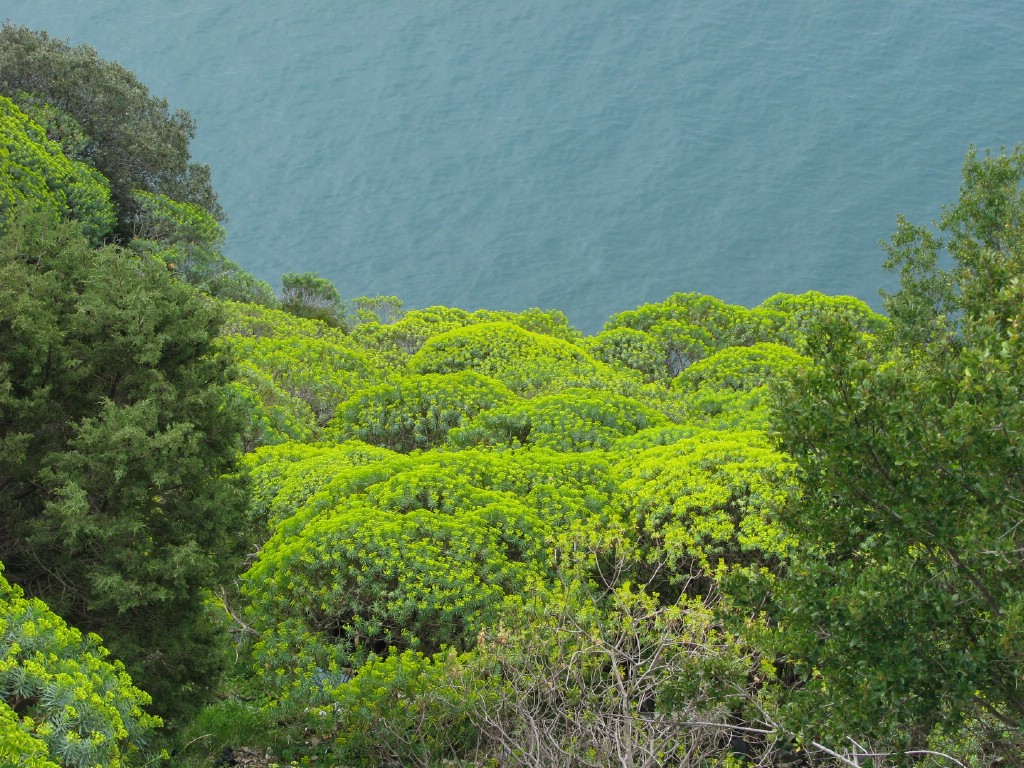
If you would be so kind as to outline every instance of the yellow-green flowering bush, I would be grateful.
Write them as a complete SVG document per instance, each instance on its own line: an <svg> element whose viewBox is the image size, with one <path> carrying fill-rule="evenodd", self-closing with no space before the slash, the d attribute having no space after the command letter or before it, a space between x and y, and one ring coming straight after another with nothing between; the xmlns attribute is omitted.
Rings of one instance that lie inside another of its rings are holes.
<svg viewBox="0 0 1024 768"><path fill-rule="evenodd" d="M511 401L512 393L500 382L469 370L448 374L428 374L404 377L360 391L339 405L335 418L327 426L325 437L341 441L353 438L401 452L434 447L445 442L450 429L464 425L479 413Z"/></svg>
<svg viewBox="0 0 1024 768"><path fill-rule="evenodd" d="M120 662L108 660L100 638L92 634L85 636L68 626L39 599L25 599L20 588L0 576L0 764L25 765L46 768L55 764L67 768L90 768L100 765L115 768L142 764L155 730L162 721L144 711L151 697L135 687Z"/></svg>
<svg viewBox="0 0 1024 768"><path fill-rule="evenodd" d="M56 216L78 220L90 242L99 243L113 228L115 219L108 183L100 174L83 163L67 159L57 142L48 140L43 129L27 117L10 99L0 96L0 233L5 229L8 218L15 209L26 204L36 209L50 211Z"/></svg>

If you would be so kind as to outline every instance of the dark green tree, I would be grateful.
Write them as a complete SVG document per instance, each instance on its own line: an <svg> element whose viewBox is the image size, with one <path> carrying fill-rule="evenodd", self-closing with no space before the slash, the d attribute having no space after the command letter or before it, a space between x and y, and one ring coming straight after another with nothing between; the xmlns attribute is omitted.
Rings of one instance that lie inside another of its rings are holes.
<svg viewBox="0 0 1024 768"><path fill-rule="evenodd" d="M59 139L67 135L68 120L56 119L60 114L74 119L74 131L85 135L74 142L77 157L98 170L109 181L119 223L117 233L125 240L130 240L132 215L139 207L131 194L136 190L162 193L174 199L195 204L220 220L224 216L211 185L209 167L190 162L189 145L195 130L194 120L184 110L171 111L166 100L155 98L133 74L119 64L102 60L93 48L84 45L73 47L44 33L5 23L0 31L0 92L34 114L40 114L44 104L50 107L50 125L61 128Z"/></svg>
<svg viewBox="0 0 1024 768"><path fill-rule="evenodd" d="M115 656L124 662L136 684L153 694L158 712L175 717L202 699L216 680L221 661L218 631L203 607L204 589L236 571L243 498L235 484L224 477L231 471L242 425L228 403L229 365L214 343L222 320L219 306L168 274L165 264L114 247L92 250L75 224L23 211L0 242L0 557L9 580L41 599L76 627L101 634Z"/></svg>
<svg viewBox="0 0 1024 768"><path fill-rule="evenodd" d="M785 526L801 542L782 590L783 645L803 683L791 709L812 735L852 737L885 749L922 748L938 727L976 730L987 723L997 732L990 740L1016 763L1024 740L1024 591L1024 338L1024 194L1024 147L1007 154L967 157L959 199L937 222L937 232L901 220L888 248L888 266L901 272L901 290L885 298L893 327L875 336L864 334L855 315L844 311L821 313L809 324L806 352L812 364L792 368L792 378L782 390L775 421L783 446L799 464L803 495L783 513Z"/></svg>

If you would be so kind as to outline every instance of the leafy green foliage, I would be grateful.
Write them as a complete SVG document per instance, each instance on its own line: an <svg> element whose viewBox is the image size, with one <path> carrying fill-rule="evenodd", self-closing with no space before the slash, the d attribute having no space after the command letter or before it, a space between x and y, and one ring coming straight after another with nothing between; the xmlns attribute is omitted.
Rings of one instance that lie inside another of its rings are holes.
<svg viewBox="0 0 1024 768"><path fill-rule="evenodd" d="M387 325L402 319L406 313L403 300L395 296L376 295L359 297L346 301L346 325L352 327L367 323L371 323Z"/></svg>
<svg viewBox="0 0 1024 768"><path fill-rule="evenodd" d="M770 383L804 361L801 356L788 347L777 344L763 342L747 347L727 347L693 364L673 380L671 387L683 395L682 402L689 423L704 425L711 428L766 429L768 425L770 398L768 388Z"/></svg>
<svg viewBox="0 0 1024 768"><path fill-rule="evenodd" d="M134 687L122 664L106 660L107 653L96 634L85 638L47 608L43 601L25 599L21 590L0 576L0 760L11 765L60 766L64 768L84 768L102 764L114 768L143 764L148 746L161 720L143 711L150 701L148 694Z"/></svg>
<svg viewBox="0 0 1024 768"><path fill-rule="evenodd" d="M405 312L392 322L372 321L369 317L359 322L358 307L360 300L353 301L356 308L357 323L352 332L353 338L369 350L376 350L396 368L404 367L410 358L427 340L446 332L483 323L507 322L528 331L572 342L580 339L580 333L569 325L565 316L562 312L529 309L519 313L483 310L472 312L456 308L433 307Z"/></svg>
<svg viewBox="0 0 1024 768"><path fill-rule="evenodd" d="M497 381L467 370L452 374L429 374L405 377L361 391L339 405L335 419L327 425L327 438L341 441L353 438L401 452L434 447L445 442L450 429L464 425L479 413L509 401L513 397L508 389Z"/></svg>
<svg viewBox="0 0 1024 768"><path fill-rule="evenodd" d="M474 451L387 457L377 448L380 460L357 464L349 458L359 444L334 448L313 447L291 457L285 447L262 449L266 462L280 455L288 466L256 483L272 492L275 505L285 499L301 504L293 516L281 521L245 578L252 626L261 634L254 651L258 667L282 697L315 697L315 671L361 664L371 653L382 654L391 646L432 654L444 646L471 648L480 629L494 623L506 597L534 589L550 570L546 544L553 532L602 508L610 496L605 462L540 451L496 454ZM329 462L334 454L349 468ZM308 489L288 488L296 480Z"/></svg>
<svg viewBox="0 0 1024 768"><path fill-rule="evenodd" d="M565 452L609 448L615 440L652 426L665 424L668 420L659 413L630 398L591 390L570 388L558 393L494 408L480 413L466 425L452 432L452 443L463 446L537 446Z"/></svg>
<svg viewBox="0 0 1024 768"><path fill-rule="evenodd" d="M851 296L829 296L813 291L798 295L777 294L767 299L753 311L766 315L774 327L774 334L779 342L798 349L802 348L808 332L814 324L816 317L827 314L844 314L863 334L881 334L888 326L888 318L875 312L864 302Z"/></svg>
<svg viewBox="0 0 1024 768"><path fill-rule="evenodd" d="M666 381L672 379L690 365L716 349L772 340L773 323L764 314L705 295L676 293L661 303L648 305L614 315L606 322L603 333L619 331L616 335L598 336L602 345L623 350L622 361L633 360L647 376ZM649 344L641 345L634 334L621 334L621 328L644 332L660 349L660 359L656 367L652 367L650 356L652 350Z"/></svg>
<svg viewBox="0 0 1024 768"><path fill-rule="evenodd" d="M76 119L63 110L49 103L44 99L33 94L22 91L16 93L12 101L35 123L43 129L47 138L59 144L65 156L74 161L85 161L88 151L89 140Z"/></svg>
<svg viewBox="0 0 1024 768"><path fill-rule="evenodd" d="M131 222L138 205L131 195L137 190L161 193L171 198L199 206L217 218L223 218L206 166L190 163L189 147L195 128L192 118L181 109L171 113L165 100L155 99L131 72L120 65L100 59L90 46L73 47L44 33L5 23L0 31L0 94L32 109L44 102L72 118L88 140L76 158L85 161L108 179L118 219L117 233L125 242L131 238Z"/></svg>
<svg viewBox="0 0 1024 768"><path fill-rule="evenodd" d="M257 280L222 255L221 248L225 235L223 228L211 214L194 204L175 201L165 195L137 190L131 195L135 206L131 221L133 237L129 246L137 253L155 256L165 262L170 270L187 282L214 296L239 301L274 306L276 301L270 285Z"/></svg>
<svg viewBox="0 0 1024 768"><path fill-rule="evenodd" d="M246 456L242 463L251 488L250 518L270 534L275 526L291 518L290 528L301 524L309 514L318 514L323 507L336 503L337 498L349 493L358 492L390 475L401 460L393 451L353 441L341 444L321 443L306 445L291 442L276 446L260 448Z"/></svg>
<svg viewBox="0 0 1024 768"><path fill-rule="evenodd" d="M485 736L485 753L500 756L500 765L532 767L579 764L597 766L726 765L732 744L727 737L733 711L741 711L747 697L745 685L754 663L736 640L722 633L711 610L699 600L684 599L667 607L641 586L628 583L585 586L574 582L565 586L558 597L546 603L529 603L506 615L505 622L482 634L478 649L452 668L451 676L461 683L462 700L468 700L471 722L479 723Z"/></svg>
<svg viewBox="0 0 1024 768"><path fill-rule="evenodd" d="M427 766L442 765L449 760L459 760L478 752L481 737L468 713L473 704L452 681L451 666L457 663L455 652L428 657L418 652L406 650L383 659L375 658L360 668L352 680L336 687L331 693L332 704L325 722L331 729L326 735L332 739L330 754L332 761L349 765L382 765Z"/></svg>
<svg viewBox="0 0 1024 768"><path fill-rule="evenodd" d="M473 324L472 314L459 308L429 307L410 311L392 323L366 322L356 325L352 331L352 338L365 348L378 350L395 369L403 368L411 355L415 354L427 339L444 332Z"/></svg>
<svg viewBox="0 0 1024 768"><path fill-rule="evenodd" d="M1024 425L1024 381L1021 377L1024 238L1022 234L1024 150L1005 155L967 158L960 198L937 222L945 238L902 220L889 248L889 266L901 269L901 291L887 298L893 328L879 337L866 336L857 316L837 312L812 318L806 347L813 364L793 369L791 381L782 391L775 421L784 445L800 465L803 495L784 516L784 524L803 544L782 589L785 622L784 643L805 683L792 702L794 716L812 731L835 737L855 729L884 747L922 747L935 725L956 729L971 717L1000 719L1013 735L1003 742L1003 755L1018 755L1024 704L1017 685L1024 671L1021 584L1021 436Z"/></svg>
<svg viewBox="0 0 1024 768"><path fill-rule="evenodd" d="M586 339L558 311L406 310L394 296L342 300L335 286L314 273L285 274L281 298L223 257L221 215L205 167L189 164L192 119L153 97L128 71L45 35L5 24L0 36L0 197L0 558L33 600L0 578L0 761L37 766L137 764L158 720L142 711L147 699L99 644L64 625L51 608L86 630L99 629L161 710L178 719L203 700L224 662L226 635L238 640L236 692L205 708L185 734L208 750L242 738L314 762L357 765L776 765L796 760L772 751L789 739L847 765L947 750L973 765L1020 761L1024 715L1024 600L1021 596L1022 359L1024 152L967 159L960 199L932 232L901 220L888 251L903 290L885 298L891 321L851 297L776 295L754 310L684 293L611 317L601 333ZM222 590L216 618L207 590L237 574L243 550L252 552L237 592ZM132 250L91 249L114 231ZM853 734L856 753L828 749ZM245 528L239 487L251 489ZM235 450L250 451L236 474Z"/></svg>
<svg viewBox="0 0 1024 768"><path fill-rule="evenodd" d="M557 338L531 332L509 322L494 322L467 326L430 337L409 361L409 369L415 373L453 373L463 370L472 370L499 381L517 394L534 395L575 386L611 386L623 377L597 361L574 344Z"/></svg>
<svg viewBox="0 0 1024 768"><path fill-rule="evenodd" d="M605 330L595 336L586 338L581 345L600 361L613 365L618 364L639 372L647 382L663 380L665 375L664 368L665 353L660 343L649 333L629 327L618 327Z"/></svg>
<svg viewBox="0 0 1024 768"><path fill-rule="evenodd" d="M243 451L250 451L262 445L274 445L292 440L302 442L312 439L316 433L317 419L309 403L280 387L274 380L273 376L249 360L240 360L236 367L236 378L234 384L237 407L247 415L245 433L242 440Z"/></svg>
<svg viewBox="0 0 1024 768"><path fill-rule="evenodd" d="M707 587L707 578L721 575L722 569L776 562L787 555L794 542L780 528L777 517L794 485L793 465L786 457L776 451L762 432L700 432L671 444L624 455L615 466L618 482L619 503L649 564L668 564L667 582L686 589L692 579L697 590Z"/></svg>
<svg viewBox="0 0 1024 768"><path fill-rule="evenodd" d="M228 303L228 318L223 330L223 342L242 365L243 373L237 383L242 396L251 409L249 445L276 441L280 435L312 434L332 418L340 402L377 379L377 362L356 345L344 332L313 320L298 318L285 312L257 306Z"/></svg>
<svg viewBox="0 0 1024 768"><path fill-rule="evenodd" d="M23 214L0 242L0 555L10 579L84 630L101 632L138 684L156 697L158 712L177 714L203 698L216 679L219 662L219 628L206 619L201 596L207 585L229 578L237 562L242 499L234 484L221 476L232 467L241 426L236 412L228 407L228 362L213 346L221 318L217 307L168 274L162 263L138 258L112 246L93 252L75 225Z"/></svg>
<svg viewBox="0 0 1024 768"><path fill-rule="evenodd" d="M23 729L16 713L4 702L0 702L0 764L14 766L21 768L60 768L58 764L48 759L48 751L45 743Z"/></svg>
<svg viewBox="0 0 1024 768"><path fill-rule="evenodd" d="M114 213L110 203L110 191L105 181L100 175L83 163L67 159L58 144L48 139L42 128L32 121L9 99L0 96L0 213L0 233L9 229L12 217L19 207L27 205L35 210L48 212L55 217L75 219L92 242L99 243L114 226Z"/></svg>

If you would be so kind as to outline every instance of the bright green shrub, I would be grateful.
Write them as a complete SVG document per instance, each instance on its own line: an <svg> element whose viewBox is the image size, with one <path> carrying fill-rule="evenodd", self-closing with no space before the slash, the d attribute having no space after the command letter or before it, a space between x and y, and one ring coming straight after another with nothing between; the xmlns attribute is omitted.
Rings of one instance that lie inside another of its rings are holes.
<svg viewBox="0 0 1024 768"><path fill-rule="evenodd" d="M84 233L94 245L98 243L113 229L115 219L108 183L99 173L80 162L69 160L56 142L48 140L43 129L33 122L9 99L0 96L0 232L6 231L12 212L22 205L51 212L55 216L78 220Z"/></svg>
<svg viewBox="0 0 1024 768"><path fill-rule="evenodd" d="M472 312L456 308L434 306L423 309L409 311L391 324L373 321L360 323L353 328L352 335L357 342L369 350L377 351L394 366L404 366L410 356L414 355L428 339L461 328L485 323L506 322L528 331L574 343L581 338L580 332L570 326L564 314L554 310L529 309L519 313L504 311L479 310Z"/></svg>
<svg viewBox="0 0 1024 768"><path fill-rule="evenodd" d="M277 455L296 466L266 483L279 485L276 498L306 499L291 517L281 521L244 578L244 592L249 602L249 621L260 635L253 654L258 668L281 699L315 697L315 671L357 664L391 646L432 653L444 646L471 648L480 629L496 621L504 598L529 591L550 576L552 564L548 546L555 532L606 508L611 495L607 465L599 456L564 456L548 451L427 453L355 466L327 478L328 450L296 460L284 447L262 449L261 458L272 463ZM285 488L292 479L307 487ZM336 450L358 450L356 443Z"/></svg>
<svg viewBox="0 0 1024 768"><path fill-rule="evenodd" d="M352 330L352 338L365 349L377 351L392 367L403 368L411 355L415 354L427 339L454 329L463 327L472 323L471 314L463 309L435 306L406 312L401 318L392 323L366 322L356 325Z"/></svg>
<svg viewBox="0 0 1024 768"><path fill-rule="evenodd" d="M285 392L307 403L316 419L315 426L323 426L333 416L338 404L353 392L365 384L371 375L364 357L348 345L330 344L323 340L312 340L301 336L287 339L247 338L231 339L230 346L237 358L245 360L271 375L276 385Z"/></svg>
<svg viewBox="0 0 1024 768"><path fill-rule="evenodd" d="M640 361L646 375L665 381L672 379L690 365L718 349L772 340L775 323L763 313L758 313L741 306L728 304L714 297L691 293L676 293L661 303L644 305L636 309L613 315L605 324L603 333L625 328L645 333L661 349L661 358L656 371L650 371L649 345L640 346L635 337L629 339L629 347L642 350Z"/></svg>
<svg viewBox="0 0 1024 768"><path fill-rule="evenodd" d="M315 433L316 419L311 407L307 402L276 385L272 375L248 360L242 360L235 366L236 376L233 386L240 409L246 413L246 428L242 448L247 452L263 445L274 445L290 441L304 442L312 439Z"/></svg>
<svg viewBox="0 0 1024 768"><path fill-rule="evenodd" d="M278 393L267 387L266 378L260 381L251 375L243 378L247 396L263 405L261 417L274 424L273 407L283 403L290 417L300 417L300 412L290 404L290 398L297 398L309 406L315 420L305 427L314 431L332 418L339 402L378 378L376 361L370 358L341 331L314 320L298 318L281 311L262 307L226 302L229 316L222 333L223 342L238 360L270 377ZM288 428L293 433L303 428L296 426Z"/></svg>
<svg viewBox="0 0 1024 768"><path fill-rule="evenodd" d="M615 327L603 331L594 336L585 339L579 344L597 359L611 365L622 365L641 373L647 382L665 380L665 354L662 345L649 333L629 327Z"/></svg>
<svg viewBox="0 0 1024 768"><path fill-rule="evenodd" d="M430 448L445 442L450 429L461 426L480 412L508 402L513 396L504 385L485 376L467 370L452 374L427 374L419 376L409 376L360 391L339 405L335 418L327 426L325 438L339 440L353 438L401 452Z"/></svg>
<svg viewBox="0 0 1024 768"><path fill-rule="evenodd" d="M442 653L431 657L409 650L371 660L357 671L353 679L330 691L330 706L324 708L326 716L319 721L329 728L328 735L332 739L331 758L334 764L375 766L388 765L442 765L474 754L481 741L481 734L469 715L475 702L452 684L450 667L459 664L455 653Z"/></svg>
<svg viewBox="0 0 1024 768"><path fill-rule="evenodd" d="M635 400L623 396L583 389L568 389L558 394L544 396L483 411L467 425L452 432L452 442L457 445L523 446L530 445L561 451L583 451L608 448L615 440L643 429L669 423L665 417Z"/></svg>
<svg viewBox="0 0 1024 768"><path fill-rule="evenodd" d="M877 334L886 329L889 324L887 317L874 312L863 300L848 296L828 296L815 291L798 294L776 294L765 300L754 312L767 314L774 326L773 336L780 343L796 348L801 348L813 321L815 315L840 313L850 318L862 333Z"/></svg>
<svg viewBox="0 0 1024 768"><path fill-rule="evenodd" d="M670 582L684 583L691 577L715 576L724 567L775 562L785 556L794 542L782 533L776 518L795 486L793 463L774 449L765 433L704 431L674 443L624 455L613 469L619 481L617 500L650 562L667 564L671 572Z"/></svg>
<svg viewBox="0 0 1024 768"><path fill-rule="evenodd" d="M7 764L85 768L100 765L112 768L144 764L147 747L161 721L143 710L151 702L147 693L135 688L121 663L106 661L107 652L96 635L83 636L48 609L42 601L25 599L21 589L0 576L0 759L11 759Z"/></svg>
<svg viewBox="0 0 1024 768"><path fill-rule="evenodd" d="M807 362L804 358L788 347L779 344L762 342L748 347L727 347L693 364L672 381L671 388L681 394L687 422L717 429L766 429L770 418L771 397L768 385L784 376L791 368Z"/></svg>
<svg viewBox="0 0 1024 768"><path fill-rule="evenodd" d="M290 527L301 527L306 517L319 511L319 505L311 510L306 503L322 493L324 504L330 506L345 494L365 491L366 487L389 476L405 460L389 450L353 441L340 444L322 443L307 445L291 442L261 448L247 455L242 463L250 484L250 519L270 531L276 524L302 514L301 520L289 520Z"/></svg>
<svg viewBox="0 0 1024 768"><path fill-rule="evenodd" d="M254 649L257 661L269 667L264 676L271 688L293 695L288 686L314 686L313 671L345 665L358 666L373 653L384 654L391 645L433 653L446 646L470 648L480 628L497 621L499 608L505 596L526 591L543 567L544 542L550 535L550 526L524 504L501 499L500 493L476 493L475 505L461 504L459 511L443 514L422 509L401 513L352 502L307 524L300 535L287 539L275 537L266 544L256 564L245 575L245 591L251 601L250 623L262 634Z"/></svg>
<svg viewBox="0 0 1024 768"><path fill-rule="evenodd" d="M48 759L49 753L45 742L25 729L18 715L4 701L0 701L0 766L17 766L21 768L60 768L58 764Z"/></svg>
<svg viewBox="0 0 1024 768"><path fill-rule="evenodd" d="M558 391L571 387L585 386L603 388L634 385L638 382L598 362L576 345L563 340L534 333L508 322L497 322L468 326L431 337L409 361L409 369L415 373L453 373L464 370L472 370L500 381L516 394L533 395Z"/></svg>
<svg viewBox="0 0 1024 768"><path fill-rule="evenodd" d="M639 431L632 435L620 438L609 447L609 451L616 456L623 456L641 452L649 448L670 445L699 435L708 430L706 426L685 423L652 427Z"/></svg>
<svg viewBox="0 0 1024 768"><path fill-rule="evenodd" d="M764 386L784 374L793 366L807 360L788 347L773 343L759 343L752 346L730 347L720 350L711 356L695 363L673 380L672 386L689 394L697 393L704 389L736 391L745 391Z"/></svg>
<svg viewBox="0 0 1024 768"><path fill-rule="evenodd" d="M510 322L528 331L576 343L583 340L583 334L570 325L565 314L559 310L543 310L536 308L530 308L520 312L486 310L482 309L474 311L471 316L475 323L488 322Z"/></svg>

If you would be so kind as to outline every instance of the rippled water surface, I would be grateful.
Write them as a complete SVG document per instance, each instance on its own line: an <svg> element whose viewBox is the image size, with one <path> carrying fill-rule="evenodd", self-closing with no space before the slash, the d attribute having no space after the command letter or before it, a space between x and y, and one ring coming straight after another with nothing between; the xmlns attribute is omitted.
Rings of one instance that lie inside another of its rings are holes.
<svg viewBox="0 0 1024 768"><path fill-rule="evenodd" d="M209 165L229 218L227 255L271 283L287 270L317 271L335 281L343 295L397 294L412 306L442 304L474 308L559 308L582 330L595 331L609 314L680 291L698 291L752 306L775 292L822 291L857 295L878 307L877 289L892 286L878 242L892 232L898 211L924 224L955 198L960 164L969 145L1000 147L1024 140L1024 5L1014 2L883 1L829 2L518 0L514 3L410 0L368 2L179 0L173 3L132 0L7 0L3 14L12 21L84 43L135 71L158 94L197 117L194 157Z"/></svg>

